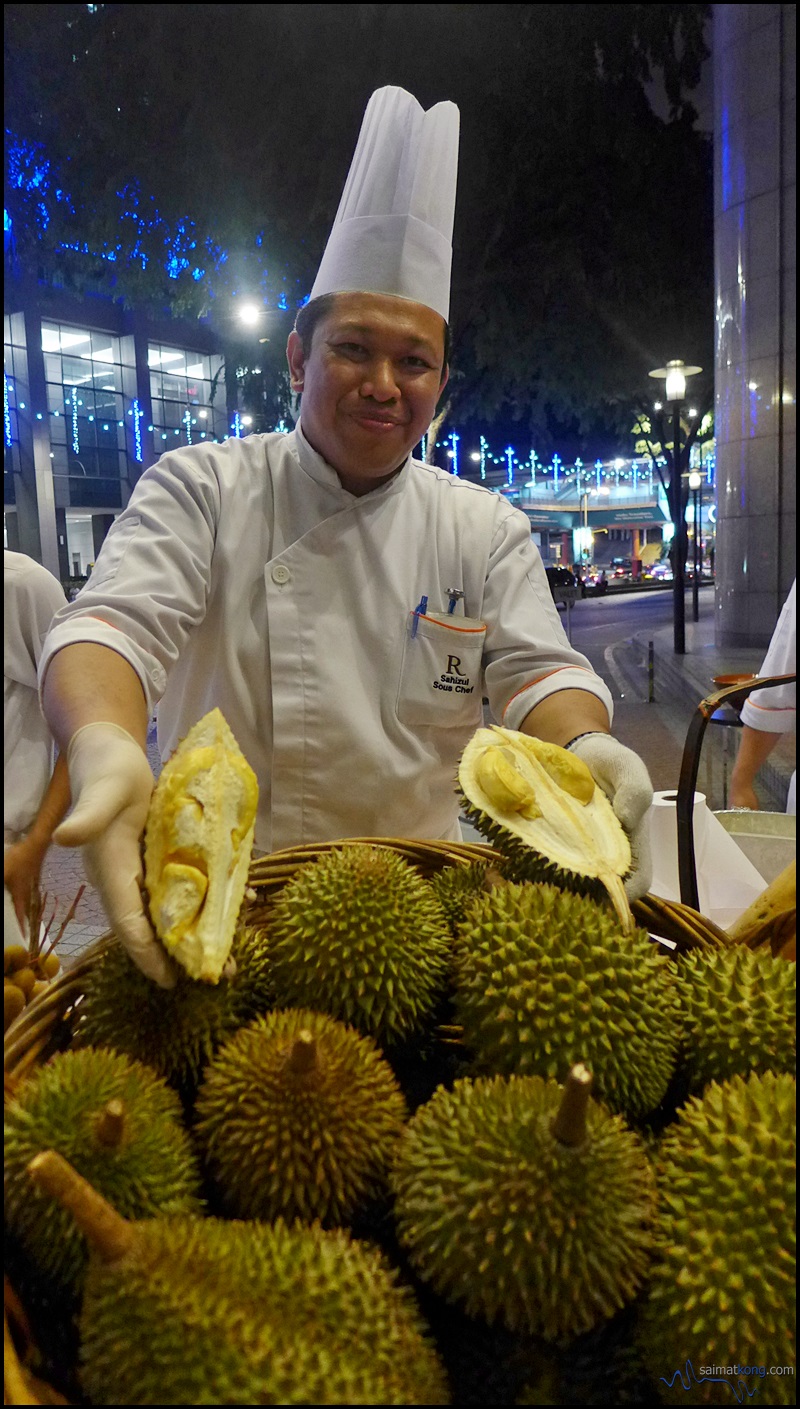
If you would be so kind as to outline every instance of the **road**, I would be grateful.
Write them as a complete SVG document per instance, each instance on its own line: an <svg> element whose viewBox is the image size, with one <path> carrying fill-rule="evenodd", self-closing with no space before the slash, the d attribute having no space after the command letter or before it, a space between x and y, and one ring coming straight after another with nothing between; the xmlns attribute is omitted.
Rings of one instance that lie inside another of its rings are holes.
<svg viewBox="0 0 800 1409"><path fill-rule="evenodd" d="M656 632L670 626L673 619L673 597L670 589L660 591L629 592L579 600L571 610L571 643L585 655L610 688L614 703L614 731L617 737L645 758L656 790L676 787L688 725L700 697L688 692L685 697L670 697L664 689L659 689L657 703L648 703L648 681L646 665L631 668L631 652L624 645L634 634L646 641ZM699 605L703 619L713 612L714 587L710 585L700 588ZM691 620L691 592L687 591L686 602L687 620ZM559 613L567 628L566 608L560 608Z"/></svg>
<svg viewBox="0 0 800 1409"><path fill-rule="evenodd" d="M615 694L647 700L647 678L644 669L634 682L628 674L627 681L618 665L616 648L635 634L648 641L657 630L669 627L673 620L673 599L671 588L656 592L650 591L623 593L597 598L587 598L576 602L571 611L571 624L563 607L558 608L566 629L571 629L572 644L588 657L595 669L605 678ZM714 611L714 586L710 584L700 588L699 603L701 618L706 619ZM686 590L686 620L690 622L692 609L691 592Z"/></svg>

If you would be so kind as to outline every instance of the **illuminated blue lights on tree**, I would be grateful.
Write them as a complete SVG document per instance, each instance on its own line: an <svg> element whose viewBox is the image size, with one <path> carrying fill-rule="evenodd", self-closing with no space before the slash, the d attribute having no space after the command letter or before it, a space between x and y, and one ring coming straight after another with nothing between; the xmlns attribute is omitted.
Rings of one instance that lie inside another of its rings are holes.
<svg viewBox="0 0 800 1409"><path fill-rule="evenodd" d="M513 485L513 466L515 457L513 447L508 446L504 453L507 464L507 485Z"/></svg>
<svg viewBox="0 0 800 1409"><path fill-rule="evenodd" d="M599 489L600 485L601 473L603 469L602 461L598 460L595 463L595 470L596 488Z"/></svg>
<svg viewBox="0 0 800 1409"><path fill-rule="evenodd" d="M192 419L191 414L189 409L187 409L182 420L186 430L186 437L188 446L192 444L192 436L191 431Z"/></svg>
<svg viewBox="0 0 800 1409"><path fill-rule="evenodd" d="M563 463L557 453L555 453L552 458L552 464L554 480L554 485L557 489L559 480L559 466Z"/></svg>
<svg viewBox="0 0 800 1409"><path fill-rule="evenodd" d="M6 150L7 157L8 182L11 187L21 189L27 192L36 190L44 194L49 187L50 175L50 163L44 155L44 149L40 144L23 141L8 133L9 139Z"/></svg>
<svg viewBox="0 0 800 1409"><path fill-rule="evenodd" d="M242 434L242 429L240 413L236 410L231 425L235 438L241 438Z"/></svg>

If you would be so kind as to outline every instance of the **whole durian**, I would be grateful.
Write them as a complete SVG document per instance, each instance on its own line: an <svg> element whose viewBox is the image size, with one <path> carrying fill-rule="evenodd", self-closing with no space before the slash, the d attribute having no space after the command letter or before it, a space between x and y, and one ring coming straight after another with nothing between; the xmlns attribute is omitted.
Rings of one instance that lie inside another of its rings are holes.
<svg viewBox="0 0 800 1409"><path fill-rule="evenodd" d="M630 1117L652 1111L663 1099L675 1066L679 1036L679 1017L670 962L659 954L643 930L625 935L614 915L591 899L544 884L509 884L475 899L456 940L454 969L455 1009L467 1048L475 1054L477 1071L501 1074L533 1074L563 1080L574 1062L584 1059L592 1071L598 1099Z"/></svg>
<svg viewBox="0 0 800 1409"><path fill-rule="evenodd" d="M448 865L431 877L430 884L443 909L452 933L456 933L459 927L464 921L469 908L475 897L492 888L493 884L503 881L500 873L489 867L488 861L477 861L464 865Z"/></svg>
<svg viewBox="0 0 800 1409"><path fill-rule="evenodd" d="M263 932L241 925L237 931L232 950L236 963L236 974L216 985L199 982L180 972L173 989L161 989L141 972L118 942L113 942L87 971L83 996L73 1039L74 1047L104 1045L144 1062L179 1088L192 1089L203 1067L226 1036L273 1004Z"/></svg>
<svg viewBox="0 0 800 1409"><path fill-rule="evenodd" d="M695 1402L731 1402L732 1378L716 1380L709 1366L786 1366L792 1360L795 1322L795 1199L796 1081L791 1075L766 1073L708 1085L701 1096L689 1099L663 1137L656 1166L660 1203L655 1260L640 1331L645 1358L664 1398L670 1389L682 1404L690 1388ZM794 1403L794 1379L771 1376L745 1381L748 1397L758 1384L758 1402Z"/></svg>
<svg viewBox="0 0 800 1409"><path fill-rule="evenodd" d="M157 1218L131 1224L120 1218L62 1161L48 1153L32 1162L31 1177L68 1205L93 1247L81 1316L83 1384L92 1403L144 1405L185 1404L448 1404L449 1396L445 1375L413 1295L378 1249L354 1240L343 1229L325 1231L317 1224L256 1223L184 1217Z"/></svg>
<svg viewBox="0 0 800 1409"><path fill-rule="evenodd" d="M676 981L682 1014L683 1044L681 1064L693 1091L699 1091L709 1082L754 1072L794 1071L796 1058L796 967L772 956L769 950L751 951L741 946L725 951L689 954L683 958L677 970Z"/></svg>
<svg viewBox="0 0 800 1409"><path fill-rule="evenodd" d="M120 1213L133 1218L201 1211L200 1176L189 1138L181 1123L181 1104L173 1091L147 1067L106 1049L88 1049L57 1054L23 1082L5 1108L5 1207L7 1231L19 1241L35 1268L50 1282L74 1297L79 1293L86 1262L85 1244L69 1214L32 1186L26 1172L29 1161L43 1149L54 1148L99 1190Z"/></svg>
<svg viewBox="0 0 800 1409"><path fill-rule="evenodd" d="M605 793L598 787L587 765L568 750L519 732L496 726L477 730L461 756L458 780L466 817L505 857L505 874L512 880L545 881L601 899L608 895L625 930L633 930L634 923L623 885L632 863L630 843Z"/></svg>
<svg viewBox="0 0 800 1409"><path fill-rule="evenodd" d="M258 1019L229 1039L207 1066L196 1104L196 1134L226 1210L234 1218L271 1220L279 1216L340 1224L386 1188L389 1166L408 1111L395 1076L373 1041L329 1017L306 1010L283 1010Z"/></svg>
<svg viewBox="0 0 800 1409"><path fill-rule="evenodd" d="M444 913L426 881L402 857L386 848L353 842L301 867L280 893L271 912L268 930L270 974L278 1006L309 1008L329 1014L386 1044L401 1040L418 1031L432 1011L446 982L451 942Z"/></svg>
<svg viewBox="0 0 800 1409"><path fill-rule="evenodd" d="M535 1076L456 1081L452 1091L441 1088L413 1115L401 1142L392 1178L398 1234L416 1270L442 1297L463 1304L468 1315L501 1320L511 1329L558 1341L585 1331L620 1308L637 1292L648 1267L655 1207L655 1180L639 1139L624 1122L588 1097L589 1073L578 1064L563 1087Z"/></svg>

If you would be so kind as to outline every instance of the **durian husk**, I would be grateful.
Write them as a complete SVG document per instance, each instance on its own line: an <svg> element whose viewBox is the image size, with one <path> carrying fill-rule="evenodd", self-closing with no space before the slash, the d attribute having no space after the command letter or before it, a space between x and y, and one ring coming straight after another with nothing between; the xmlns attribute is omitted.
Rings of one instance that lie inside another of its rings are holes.
<svg viewBox="0 0 800 1409"><path fill-rule="evenodd" d="M476 731L462 755L457 776L469 820L503 852L529 861L531 880L538 870L540 879L574 889L600 887L606 891L626 933L636 928L623 883L632 865L630 842L604 792L596 785L584 763L566 750L542 743L525 734L496 726Z"/></svg>
<svg viewBox="0 0 800 1409"><path fill-rule="evenodd" d="M164 766L151 799L145 834L145 877L151 917L156 933L171 957L178 961L191 977L217 984L229 957L237 919L246 886L253 841L258 798L258 782L219 709L212 710L192 728Z"/></svg>

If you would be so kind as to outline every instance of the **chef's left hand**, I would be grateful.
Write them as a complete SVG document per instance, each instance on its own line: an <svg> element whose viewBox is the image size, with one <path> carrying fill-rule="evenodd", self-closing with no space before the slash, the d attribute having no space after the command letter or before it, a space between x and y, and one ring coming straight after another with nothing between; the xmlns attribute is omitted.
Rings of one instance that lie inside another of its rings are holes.
<svg viewBox="0 0 800 1409"><path fill-rule="evenodd" d="M612 804L615 814L630 838L632 853L632 871L625 883L625 890L630 902L647 894L652 880L652 868L649 829L647 814L653 800L653 789L646 766L638 755L607 734L598 732L584 735L571 745L570 750L586 764L599 787L605 792Z"/></svg>

